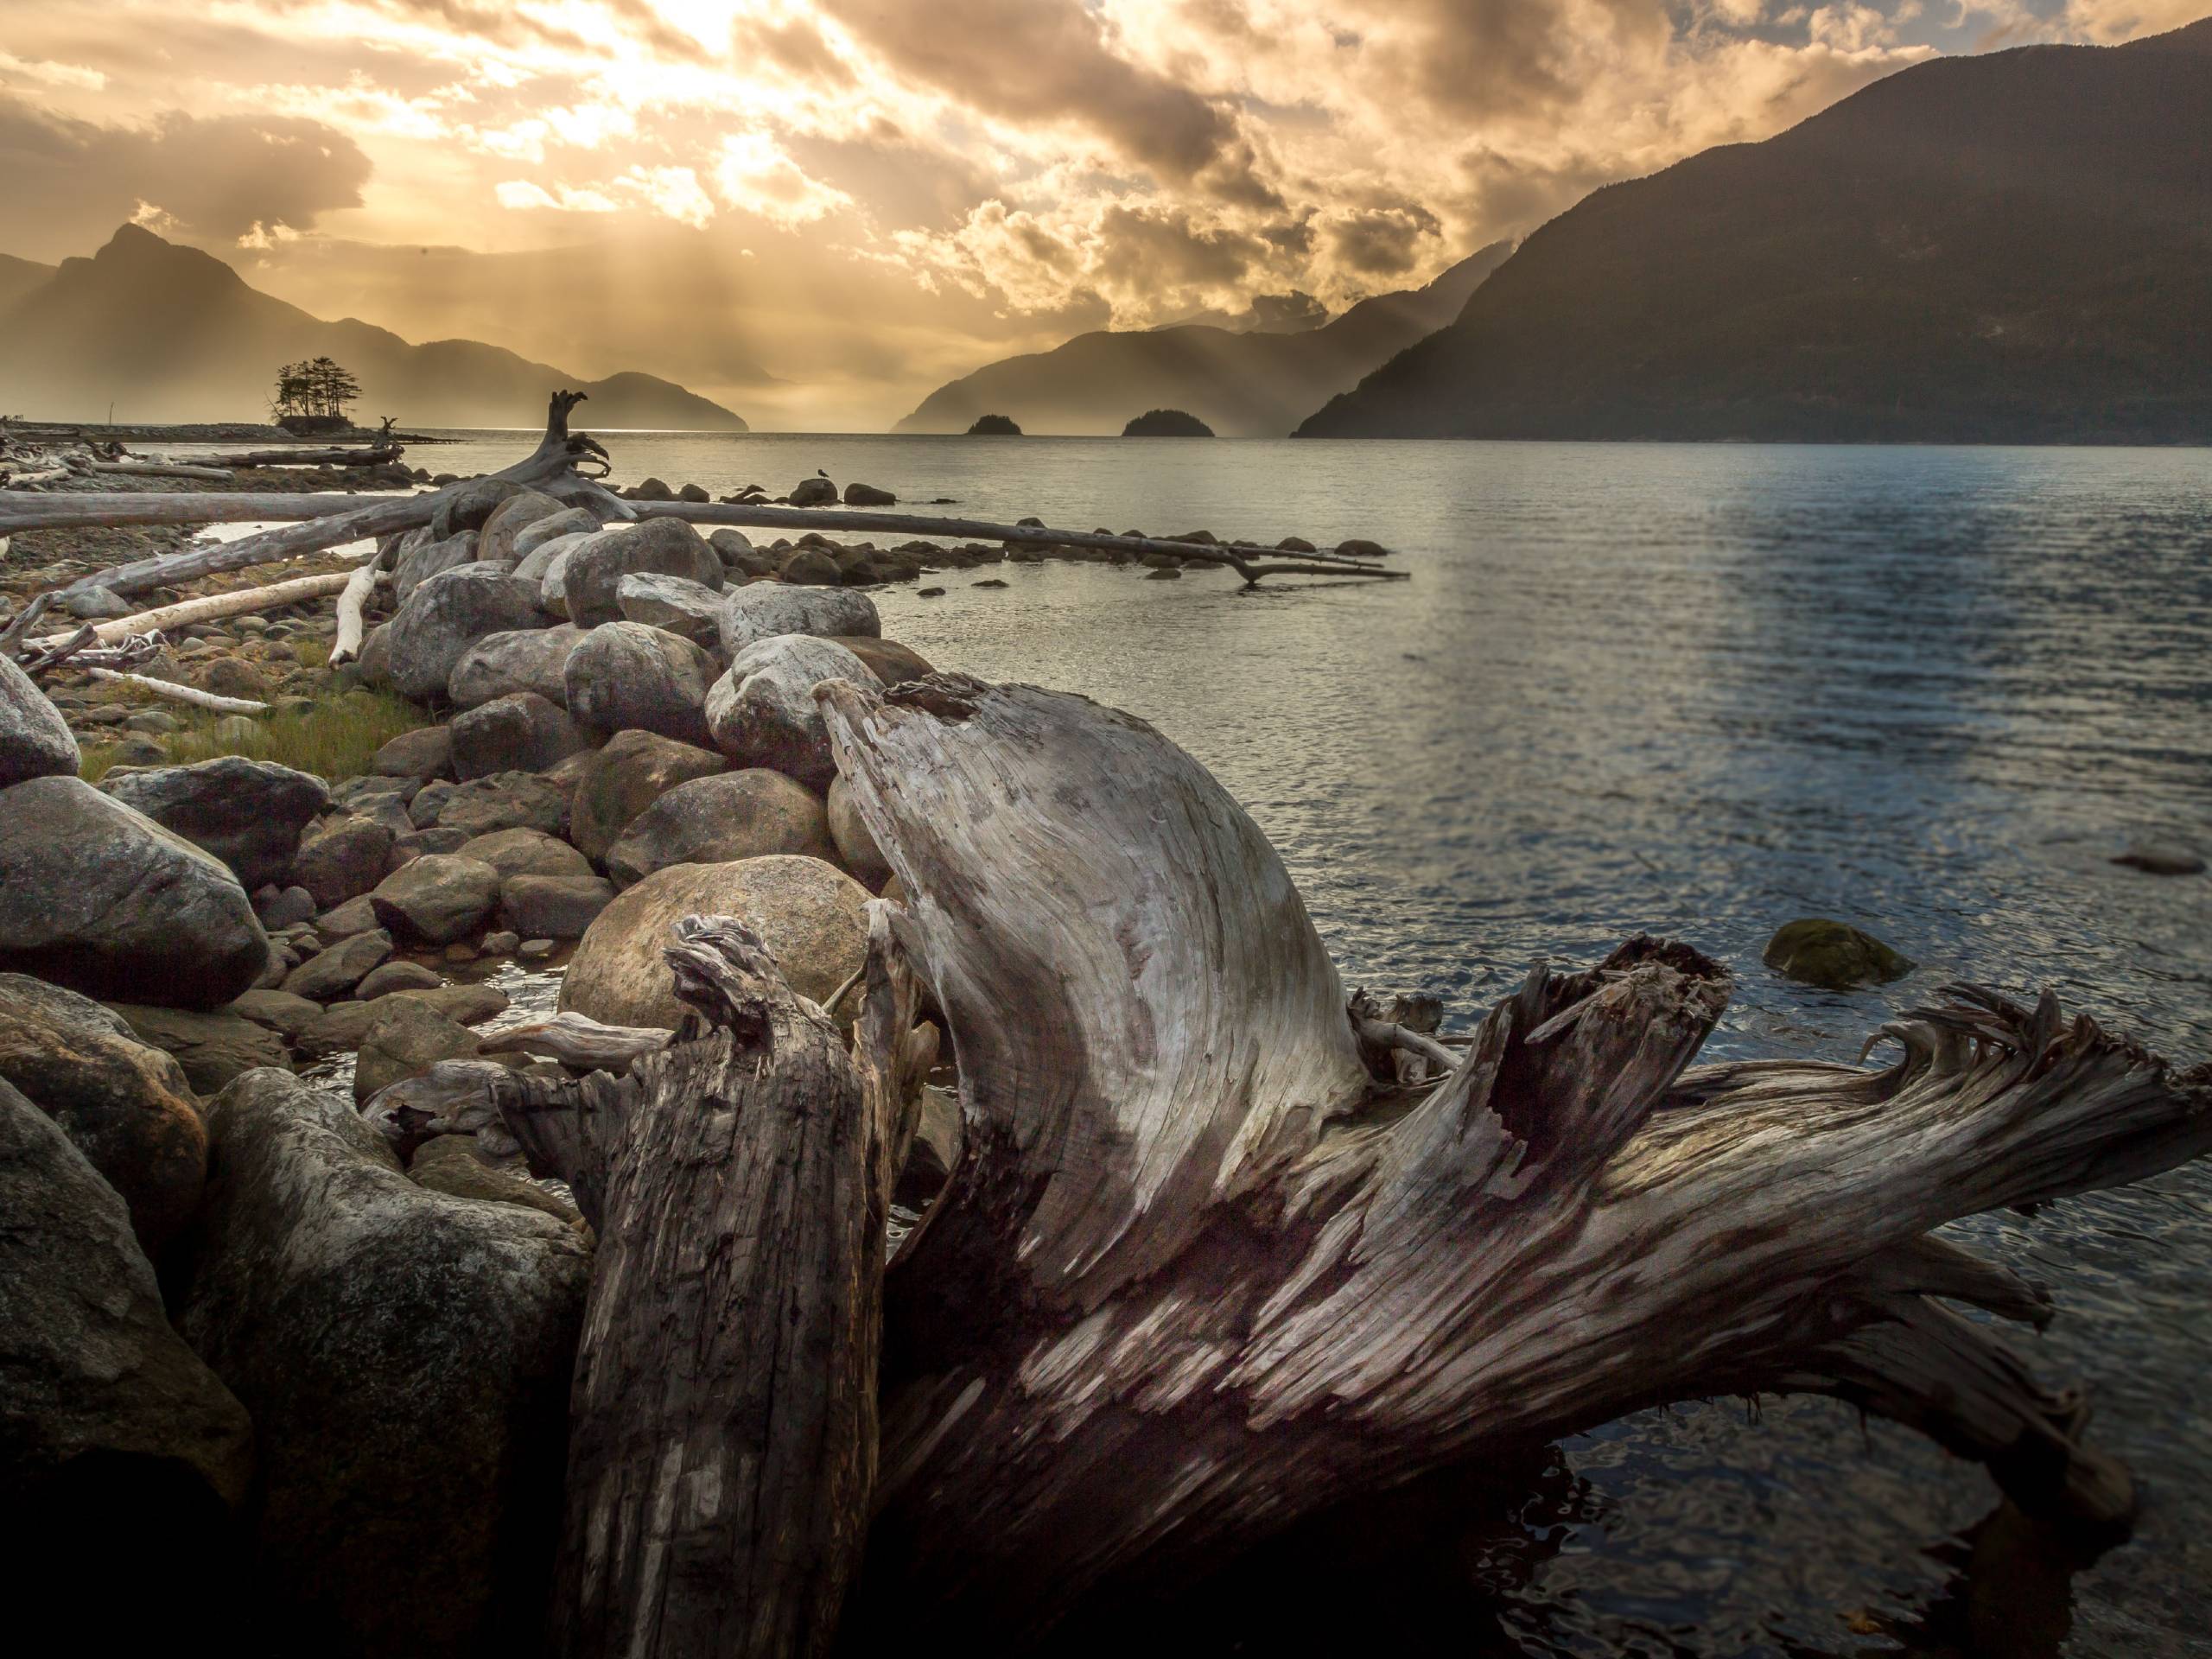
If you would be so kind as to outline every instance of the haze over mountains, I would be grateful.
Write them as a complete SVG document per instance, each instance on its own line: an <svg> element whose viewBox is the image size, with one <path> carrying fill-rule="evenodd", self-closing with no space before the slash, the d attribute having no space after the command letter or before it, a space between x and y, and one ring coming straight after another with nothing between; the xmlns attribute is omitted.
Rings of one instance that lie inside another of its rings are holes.
<svg viewBox="0 0 2212 1659"><path fill-rule="evenodd" d="M1113 435L1141 411L1166 406L1196 415L1221 436L1283 436L1325 399L1402 349L1451 321L1480 285L1512 253L1511 243L1501 241L1476 251L1421 289L1389 293L1362 301L1323 326L1295 333L1236 332L1212 326L1188 325L1145 331L1096 331L1083 334L1051 351L1004 359L938 389L894 429L902 432L960 433L986 412L1011 416L1027 434Z"/></svg>
<svg viewBox="0 0 2212 1659"><path fill-rule="evenodd" d="M264 421L277 368L299 359L327 354L355 373L364 389L357 418L394 415L406 426L538 426L550 389L567 385L588 394L594 426L745 431L739 415L664 378L622 372L594 381L496 346L463 339L411 344L389 331L352 319L328 322L251 288L222 261L126 225L93 257L65 259L57 270L11 259L0 265L0 411L55 419L105 420L111 399L118 419L137 422Z"/></svg>
<svg viewBox="0 0 2212 1659"><path fill-rule="evenodd" d="M2115 48L2048 46L1927 62L1877 83L1766 143L1713 149L1644 180L1601 188L1529 237L1449 327L1402 353L1302 424L1300 435L2050 442L2212 442L2212 19Z"/></svg>

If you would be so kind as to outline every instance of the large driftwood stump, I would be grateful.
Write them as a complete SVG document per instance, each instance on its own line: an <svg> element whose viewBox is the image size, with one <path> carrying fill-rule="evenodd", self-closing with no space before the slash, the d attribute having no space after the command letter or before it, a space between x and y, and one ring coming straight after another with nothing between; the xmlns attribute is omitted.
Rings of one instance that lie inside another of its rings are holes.
<svg viewBox="0 0 2212 1659"><path fill-rule="evenodd" d="M501 1108L537 1166L567 1178L600 1237L573 1389L567 1512L553 1622L558 1649L569 1655L726 1656L815 1652L829 1642L863 1541L874 1463L880 1301L890 1189L934 1043L913 1035L916 989L881 931L861 1023L872 1059L856 1067L843 1034L820 1008L792 992L756 935L730 918L690 918L667 955L693 1019L671 1048L640 1058L626 1077L596 1072L574 1084L507 1075L495 1085Z"/></svg>
<svg viewBox="0 0 2212 1659"><path fill-rule="evenodd" d="M1653 1403L1725 1392L1789 1389L1842 1395L1984 1462L2018 1502L2094 1529L2122 1524L2133 1503L2126 1471L2082 1443L2080 1397L2045 1393L1999 1340L1943 1303L2041 1322L2042 1294L1929 1230L1957 1217L2131 1181L2212 1145L2212 1072L2183 1075L2046 998L2032 1009L1969 988L1875 1033L1898 1052L1879 1070L1810 1063L1691 1064L1728 1001L1727 971L1687 947L1637 938L1586 972L1533 971L1449 1069L1408 1088L1395 1076L1432 1044L1354 1014L1294 887L1260 831L1199 766L1145 724L1072 696L943 677L877 695L837 682L818 689L852 798L912 899L899 931L945 1015L960 1073L966 1147L958 1169L888 1270L878 1505L861 1594L899 1608L904 1635L1019 1643L1104 1586L1189 1572L1308 1512L1448 1463L1485 1462Z"/></svg>

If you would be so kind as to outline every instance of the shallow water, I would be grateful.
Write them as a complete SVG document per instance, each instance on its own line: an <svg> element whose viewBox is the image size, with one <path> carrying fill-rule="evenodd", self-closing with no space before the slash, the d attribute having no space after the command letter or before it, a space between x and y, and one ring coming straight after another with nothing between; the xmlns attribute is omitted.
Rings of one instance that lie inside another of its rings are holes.
<svg viewBox="0 0 2212 1659"><path fill-rule="evenodd" d="M886 631L947 667L1075 690L1149 718L1209 766L1274 838L1351 982L1441 992L1462 1024L1543 956L1581 963L1639 928L1682 936L1735 969L1735 1002L1708 1052L1855 1057L1863 1035L1957 976L2025 994L2044 984L2178 1058L2212 1055L2212 880L2145 878L2107 862L2133 836L2166 835L2212 849L2212 454L2206 452L608 435L619 477L784 490L819 467L977 518L1316 541L1367 536L1397 549L1414 581L1242 594L1217 573L1152 583L1128 571L1059 563L946 574L944 599L879 592ZM2145 1494L2138 1536L2073 1578L2070 1616L2005 1590L2005 1573L2050 1576L2022 1549L1959 1580L1966 1532L1995 1502L1985 1475L1829 1402L1723 1402L1643 1414L1565 1443L1553 1497L1503 1527L1496 1510L1421 1512L1421 1543L1299 1592L1400 1645L1432 1646L1396 1608L1448 1615L1452 1649L1719 1656L1885 1649L1846 1623L1942 1626L1908 1641L1919 1650L2135 1655L2212 1649L2212 1431L2202 1386L2212 1366L2212 1175L2201 1166L2130 1189L1960 1229L2056 1292L2061 1317L2044 1338L2022 1337L2046 1379L2088 1379L2099 1405L2098 1439L2132 1463ZM1763 968L1758 948L1780 922L1815 913L1866 925L1923 965L1898 984L1850 997L1806 991ZM531 440L508 435L414 455L437 471L505 465ZM2002 1638L1961 1639L1950 1615L1975 1597L2034 1613Z"/></svg>

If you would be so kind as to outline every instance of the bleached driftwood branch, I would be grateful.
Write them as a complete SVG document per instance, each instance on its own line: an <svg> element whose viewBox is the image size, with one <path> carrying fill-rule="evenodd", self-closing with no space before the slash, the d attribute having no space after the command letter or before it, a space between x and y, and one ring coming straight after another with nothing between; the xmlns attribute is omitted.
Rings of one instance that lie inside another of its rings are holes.
<svg viewBox="0 0 2212 1659"><path fill-rule="evenodd" d="M251 715L267 715L270 706L260 701L225 696L132 672L95 667L86 671L93 680L106 683L124 683L158 697L213 712Z"/></svg>

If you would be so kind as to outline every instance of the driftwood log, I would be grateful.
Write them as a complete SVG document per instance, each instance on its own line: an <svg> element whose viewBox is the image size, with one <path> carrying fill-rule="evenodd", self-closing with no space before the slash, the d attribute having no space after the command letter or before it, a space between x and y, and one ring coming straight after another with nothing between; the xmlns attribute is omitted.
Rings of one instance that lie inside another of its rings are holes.
<svg viewBox="0 0 2212 1659"><path fill-rule="evenodd" d="M875 906L854 1075L903 1103L917 1074L914 975L944 1017L958 1073L963 1147L949 1181L885 1270L874 1483L862 1445L779 1465L810 1491L771 1490L762 1472L789 1436L865 1431L842 1402L874 1358L868 1274L877 1175L799 1178L810 1145L854 1109L821 1025L721 924L686 924L678 971L708 1018L622 1077L495 1079L499 1108L540 1172L569 1180L606 1239L580 1370L562 1623L568 1654L817 1651L858 1515L870 1517L855 1605L895 1610L899 1640L1019 1649L1095 1598L1187 1578L1307 1514L1448 1465L1516 1469L1528 1448L1652 1404L1715 1394L1797 1390L1840 1395L1984 1463L2021 1507L2106 1536L2133 1511L2126 1471L2084 1442L2082 1396L2044 1389L2004 1342L1948 1304L2040 1325L2051 1312L2041 1291L1931 1230L1956 1217L2138 1179L2212 1147L2212 1067L2182 1074L2090 1020L1964 988L1874 1033L1897 1054L1878 1068L1807 1062L1693 1063L1727 1004L1727 970L1686 946L1638 937L1579 973L1537 969L1457 1048L1347 995L1280 861L1253 823L1198 765L1144 723L1073 696L941 676L878 694L833 681L818 689L847 787L910 900ZM768 1382L788 1348L760 1341L763 1307L789 1308L816 1338L810 1392ZM764 1569L753 1541L772 1504L805 1503L779 1565Z"/></svg>
<svg viewBox="0 0 2212 1659"><path fill-rule="evenodd" d="M566 1654L741 1656L819 1652L830 1638L864 1541L876 1445L876 1374L885 1243L892 1181L912 1132L933 1041L914 1042L915 983L882 947L861 1019L862 1051L885 1062L857 1061L827 1014L791 990L755 934L728 918L689 918L667 955L692 1018L676 1046L639 1059L629 1076L565 1083L509 1073L494 1096L533 1165L568 1182L600 1237L572 1395L568 1506L553 1627Z"/></svg>

